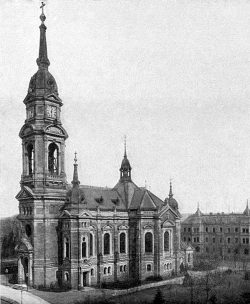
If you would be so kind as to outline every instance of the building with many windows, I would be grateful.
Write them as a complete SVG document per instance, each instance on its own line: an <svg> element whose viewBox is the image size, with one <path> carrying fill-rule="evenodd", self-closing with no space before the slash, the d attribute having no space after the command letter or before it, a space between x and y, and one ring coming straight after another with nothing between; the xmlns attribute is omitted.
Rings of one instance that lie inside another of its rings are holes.
<svg viewBox="0 0 250 304"><path fill-rule="evenodd" d="M67 184L65 170L65 142L68 136L66 131L63 127L60 116L62 104L55 79L48 70L50 64L47 54L45 16L42 11L40 30L40 41L39 56L37 60L38 70L30 80L27 96L23 99L26 107L26 119L19 135L22 140L22 147L23 169L21 177L21 189L17 196L19 203L19 216L23 229L23 236L21 242L16 248L18 256L18 276L20 282L24 280L30 285L42 285L47 286L57 281L60 285L67 281L74 288L80 288L86 285L99 285L104 282L131 281L141 281L151 276L159 276L166 277L178 272L182 263L192 266L192 248L180 241L180 215L177 202L173 197L171 185L169 196L164 202L146 188L137 186L132 180L132 169L127 156L126 147L120 169L120 179L113 188L107 188L79 185L77 160L75 155L73 180L71 185Z"/></svg>
<svg viewBox="0 0 250 304"><path fill-rule="evenodd" d="M247 205L243 213L215 213L203 214L198 207L197 211L192 215L191 215L182 222L181 235L183 241L193 245L196 251L204 254L213 255L229 258L240 256L249 257L250 259L250 245L249 241L250 237L250 211L247 202Z"/></svg>

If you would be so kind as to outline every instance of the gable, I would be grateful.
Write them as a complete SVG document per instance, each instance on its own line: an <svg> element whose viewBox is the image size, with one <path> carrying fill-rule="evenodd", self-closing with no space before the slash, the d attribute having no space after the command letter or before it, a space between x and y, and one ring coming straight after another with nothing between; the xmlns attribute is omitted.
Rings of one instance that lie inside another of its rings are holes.
<svg viewBox="0 0 250 304"><path fill-rule="evenodd" d="M149 210L156 209L156 206L151 198L147 192L148 191L146 191L141 202L140 207L140 208L145 210L146 209L151 209Z"/></svg>
<svg viewBox="0 0 250 304"><path fill-rule="evenodd" d="M71 216L70 212L66 210L63 210L59 217L62 218L70 218Z"/></svg>
<svg viewBox="0 0 250 304"><path fill-rule="evenodd" d="M164 219L169 219L175 221L175 219L179 219L179 216L168 204L164 206L160 212L160 217Z"/></svg>
<svg viewBox="0 0 250 304"><path fill-rule="evenodd" d="M33 199L34 197L32 190L29 187L25 186L19 191L20 192L16 195L16 199L18 200L29 199Z"/></svg>

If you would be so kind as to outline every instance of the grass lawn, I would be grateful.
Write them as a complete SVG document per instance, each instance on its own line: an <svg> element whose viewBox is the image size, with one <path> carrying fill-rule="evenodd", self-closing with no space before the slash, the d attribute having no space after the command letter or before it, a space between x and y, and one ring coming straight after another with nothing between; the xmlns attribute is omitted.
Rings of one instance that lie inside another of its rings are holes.
<svg viewBox="0 0 250 304"><path fill-rule="evenodd" d="M182 285L169 285L161 286L160 289L167 304L181 303L186 304L191 303L191 297L193 297L193 303L206 303L206 298L211 299L215 299L215 303L235 303L233 304L242 303L250 303L242 298L241 294L248 292L250 293L250 281L244 280L242 272L237 274L231 273L233 274L223 274L223 276L214 277L209 277L209 280L198 281L191 287L186 287ZM35 290L31 292L40 297L53 304L73 304L77 303L82 304L98 303L101 299L103 303L112 303L123 304L127 303L132 304L137 304L152 303L158 288L153 288L126 295L118 296L116 297L112 296L113 290L88 289L81 291L72 291L56 293L54 292L47 292ZM209 303L214 303L210 301Z"/></svg>

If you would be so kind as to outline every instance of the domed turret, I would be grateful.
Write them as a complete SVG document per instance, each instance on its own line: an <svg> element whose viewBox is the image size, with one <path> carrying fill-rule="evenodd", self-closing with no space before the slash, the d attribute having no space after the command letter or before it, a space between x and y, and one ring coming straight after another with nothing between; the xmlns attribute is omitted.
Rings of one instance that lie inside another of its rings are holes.
<svg viewBox="0 0 250 304"><path fill-rule="evenodd" d="M169 197L165 199L165 203L168 203L171 208L175 210L178 210L178 203L173 197L172 187L172 183L170 181L170 184Z"/></svg>
<svg viewBox="0 0 250 304"><path fill-rule="evenodd" d="M125 139L124 148L124 157L121 164L120 171L120 181L131 181L131 172L132 168L129 161L127 157L126 146L126 141Z"/></svg>

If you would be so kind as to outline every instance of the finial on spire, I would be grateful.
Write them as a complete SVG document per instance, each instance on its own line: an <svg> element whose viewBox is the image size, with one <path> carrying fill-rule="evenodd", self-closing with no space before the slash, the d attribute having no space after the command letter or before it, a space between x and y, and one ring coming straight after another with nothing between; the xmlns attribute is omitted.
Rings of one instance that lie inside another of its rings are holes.
<svg viewBox="0 0 250 304"><path fill-rule="evenodd" d="M46 17L44 13L44 9L45 3L43 2L41 2L41 6L40 7L42 10L42 12L40 16L40 19L42 23L40 26L40 39L39 52L39 56L37 60L37 64L40 70L41 69L48 69L48 67L50 64L47 54L47 50L46 33L46 29L47 29L44 23L44 22L46 19Z"/></svg>
<svg viewBox="0 0 250 304"><path fill-rule="evenodd" d="M75 152L74 155L75 155L74 160L75 164L77 164L77 152Z"/></svg>
<svg viewBox="0 0 250 304"><path fill-rule="evenodd" d="M169 198L172 198L173 197L172 186L172 178L170 178L170 187L169 194Z"/></svg>
<svg viewBox="0 0 250 304"><path fill-rule="evenodd" d="M44 14L44 9L45 3L43 2L41 2L41 6L40 7L42 10L42 14L40 15L40 19L42 22L43 24L46 19L46 16Z"/></svg>
<svg viewBox="0 0 250 304"><path fill-rule="evenodd" d="M199 202L197 202L197 209L199 209Z"/></svg>
<svg viewBox="0 0 250 304"><path fill-rule="evenodd" d="M75 152L74 155L75 155L74 160L74 169L73 178L73 182L72 180L73 187L77 186L81 183L80 182L78 179L78 171L77 156L77 152Z"/></svg>
<svg viewBox="0 0 250 304"><path fill-rule="evenodd" d="M126 141L127 139L125 134L124 139L124 157L127 157L127 150L126 152L127 145Z"/></svg>

